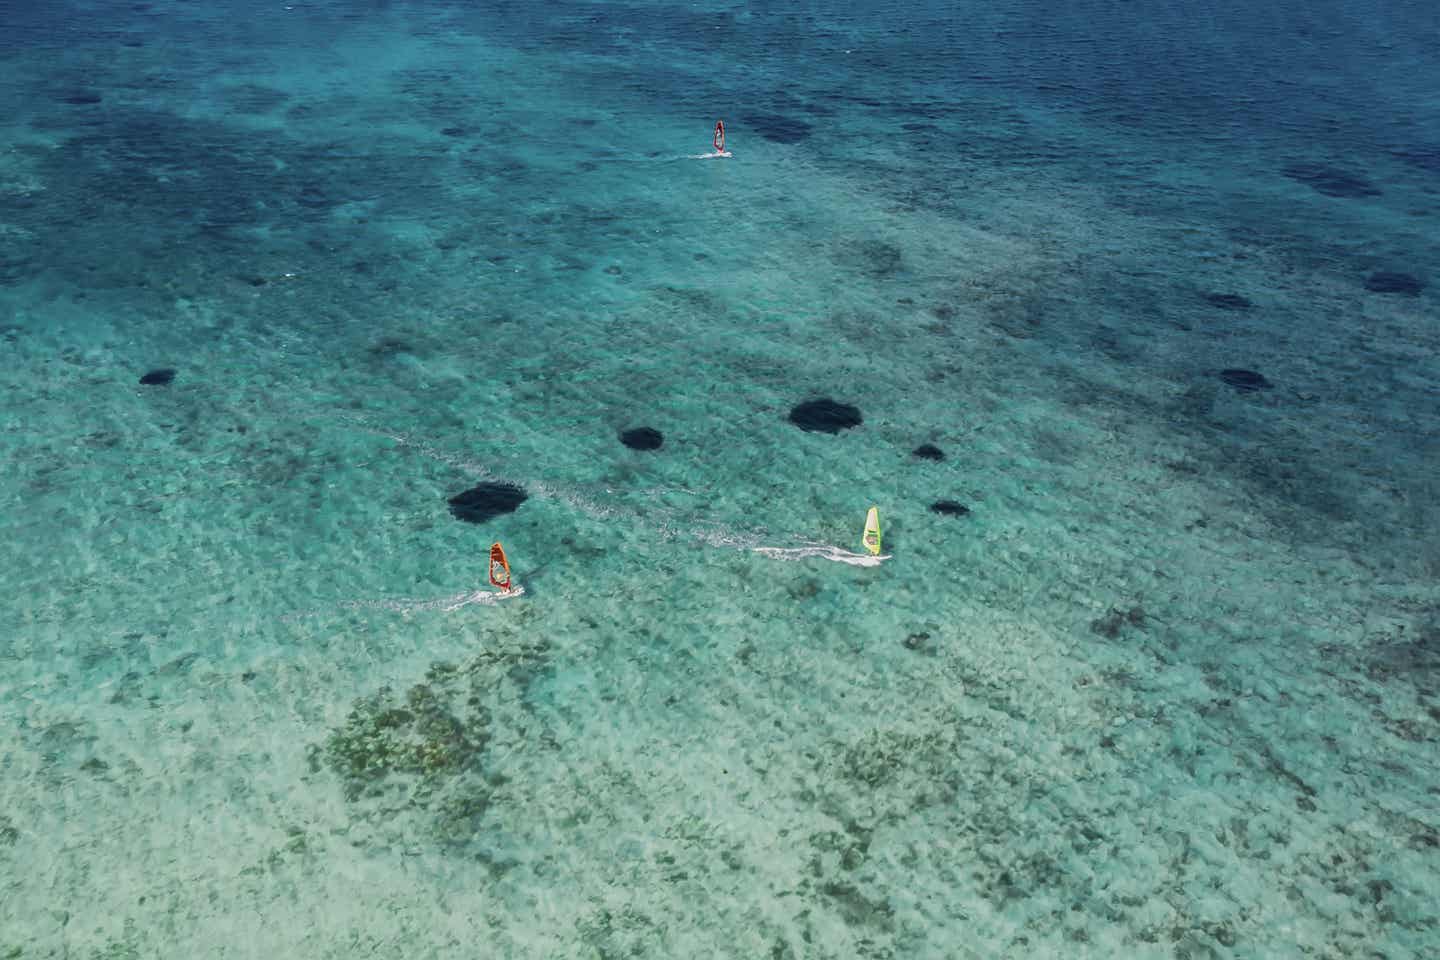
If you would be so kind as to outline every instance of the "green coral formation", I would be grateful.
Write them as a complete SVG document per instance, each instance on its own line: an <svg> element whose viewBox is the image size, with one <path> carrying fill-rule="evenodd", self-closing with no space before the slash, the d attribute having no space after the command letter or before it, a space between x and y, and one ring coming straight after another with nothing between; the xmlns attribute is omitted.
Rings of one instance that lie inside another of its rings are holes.
<svg viewBox="0 0 1440 960"><path fill-rule="evenodd" d="M395 774L409 774L429 781L458 773L476 764L487 740L484 718L470 717L468 723L457 716L449 683L457 672L453 666L437 663L427 674L427 682L413 685L401 700L386 686L373 695L357 701L343 727L331 733L319 752L319 758L342 778L347 798L353 800L365 795L380 782Z"/></svg>
<svg viewBox="0 0 1440 960"><path fill-rule="evenodd" d="M353 824L349 841L360 845L381 841L384 836L414 838L417 828L444 848L464 848L482 833L482 822L505 776L486 764L486 751L495 729L527 712L526 690L544 671L546 644L514 638L508 643L498 641L459 666L440 662L431 666L422 680L399 694L390 686L355 701L342 725L333 729L323 742L311 746L309 756L312 773L330 772L337 776L350 807ZM300 852L287 843L287 853Z"/></svg>
<svg viewBox="0 0 1440 960"><path fill-rule="evenodd" d="M111 941L106 943L104 947L92 954L93 960L139 960L140 955L139 951L132 943Z"/></svg>

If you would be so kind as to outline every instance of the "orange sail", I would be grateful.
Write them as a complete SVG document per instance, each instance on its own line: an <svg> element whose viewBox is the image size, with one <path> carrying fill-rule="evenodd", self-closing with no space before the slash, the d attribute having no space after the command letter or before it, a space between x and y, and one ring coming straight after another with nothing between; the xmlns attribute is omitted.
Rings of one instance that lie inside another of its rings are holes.
<svg viewBox="0 0 1440 960"><path fill-rule="evenodd" d="M511 577L509 564L501 544L496 541L490 549L489 577L492 584L504 590L511 590Z"/></svg>

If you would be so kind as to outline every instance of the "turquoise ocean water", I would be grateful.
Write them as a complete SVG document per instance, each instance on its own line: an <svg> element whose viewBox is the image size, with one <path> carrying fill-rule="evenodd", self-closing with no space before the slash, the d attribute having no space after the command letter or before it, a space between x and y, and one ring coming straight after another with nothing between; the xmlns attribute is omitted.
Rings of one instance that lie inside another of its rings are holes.
<svg viewBox="0 0 1440 960"><path fill-rule="evenodd" d="M0 957L1422 958L1440 952L1440 12L1417 0L859 3L445 2L0 2ZM791 409L821 397L856 409L851 427L802 430ZM498 600L487 585L487 549L503 541L523 596ZM880 507L888 561L853 565L865 509ZM660 447L632 450L621 434L648 426ZM722 118L731 156L705 159Z"/></svg>

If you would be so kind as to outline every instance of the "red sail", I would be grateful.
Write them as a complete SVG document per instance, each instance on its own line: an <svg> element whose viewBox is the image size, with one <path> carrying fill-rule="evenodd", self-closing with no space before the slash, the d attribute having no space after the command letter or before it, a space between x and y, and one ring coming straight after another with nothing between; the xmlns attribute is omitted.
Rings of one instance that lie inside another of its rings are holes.
<svg viewBox="0 0 1440 960"><path fill-rule="evenodd" d="M495 542L490 549L490 568L489 577L492 584L504 590L509 590L511 586L511 577L508 561L500 543Z"/></svg>

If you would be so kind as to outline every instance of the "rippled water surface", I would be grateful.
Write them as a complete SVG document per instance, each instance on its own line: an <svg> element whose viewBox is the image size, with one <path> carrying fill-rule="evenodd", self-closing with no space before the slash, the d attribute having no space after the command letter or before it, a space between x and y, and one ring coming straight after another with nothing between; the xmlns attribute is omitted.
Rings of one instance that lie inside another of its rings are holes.
<svg viewBox="0 0 1440 960"><path fill-rule="evenodd" d="M187 2L0 3L0 904L0 957L1430 957L1440 944L1440 547L1440 312L1440 12L1424 2L815 3ZM497 541L521 590L500 595L486 574ZM862 550L860 525L873 504L883 521L883 560ZM715 121L725 122L728 156L711 156Z"/></svg>

